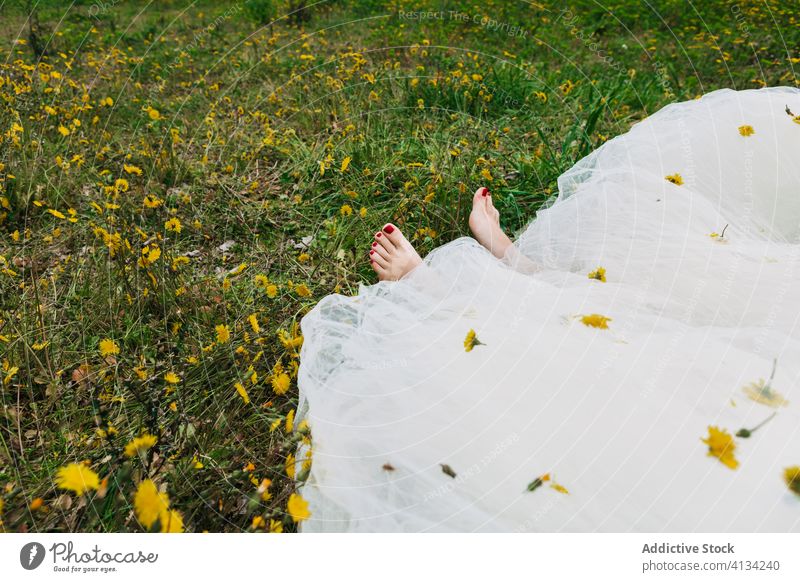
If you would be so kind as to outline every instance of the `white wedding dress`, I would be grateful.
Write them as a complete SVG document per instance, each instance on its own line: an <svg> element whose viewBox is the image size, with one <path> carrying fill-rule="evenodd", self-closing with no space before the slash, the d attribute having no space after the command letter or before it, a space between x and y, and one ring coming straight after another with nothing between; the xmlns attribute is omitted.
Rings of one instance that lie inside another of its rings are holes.
<svg viewBox="0 0 800 582"><path fill-rule="evenodd" d="M302 531L742 531L800 531L800 497L788 488L784 470L800 464L800 116L800 90L785 88L740 91L720 90L693 101L671 104L598 149L559 178L559 197L530 223L504 261L495 258L471 238L460 238L437 249L403 280L362 286L357 297L327 296L301 321L304 336L299 377L302 416L308 420L313 438L313 466L301 491L313 512ZM748 438L734 437L733 459L726 462L709 452L709 425L733 434L756 426L777 413ZM605 329L584 324L582 317L595 313L611 318ZM472 329L482 344L467 352L463 340ZM605 268L605 282L587 276L599 267Z"/></svg>

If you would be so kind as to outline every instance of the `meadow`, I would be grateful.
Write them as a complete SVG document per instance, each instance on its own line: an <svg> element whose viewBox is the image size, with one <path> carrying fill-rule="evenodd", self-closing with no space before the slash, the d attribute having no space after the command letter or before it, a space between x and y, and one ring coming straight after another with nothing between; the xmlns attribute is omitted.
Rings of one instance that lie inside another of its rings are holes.
<svg viewBox="0 0 800 582"><path fill-rule="evenodd" d="M314 461L311 452L297 456L298 444L313 445L313 434L298 412L297 375L303 341L299 321L322 297L332 293L353 294L376 279L365 257L373 234L388 220L400 225L421 254L465 234L472 193L481 184L490 187L506 229L518 232L557 191L557 177L583 156L665 105L724 87L740 89L799 84L800 4L775 0L686 2L461 0L267 1L18 1L0 0L0 527L1 531L293 531L309 512L295 489Z"/></svg>

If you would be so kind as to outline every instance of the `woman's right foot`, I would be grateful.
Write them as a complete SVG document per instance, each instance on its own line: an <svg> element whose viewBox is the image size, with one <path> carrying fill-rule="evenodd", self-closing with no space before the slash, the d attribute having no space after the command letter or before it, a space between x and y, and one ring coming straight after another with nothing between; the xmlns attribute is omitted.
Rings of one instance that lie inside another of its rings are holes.
<svg viewBox="0 0 800 582"><path fill-rule="evenodd" d="M476 240L497 258L501 260L512 243L508 236L504 233L499 223L499 213L493 204L491 196L487 188L481 187L475 193L473 200L473 207L469 219L469 226Z"/></svg>
<svg viewBox="0 0 800 582"><path fill-rule="evenodd" d="M376 233L369 254L371 266L378 275L380 281L394 281L398 280L422 263L422 259L410 243L396 226L392 224L386 224L381 231Z"/></svg>

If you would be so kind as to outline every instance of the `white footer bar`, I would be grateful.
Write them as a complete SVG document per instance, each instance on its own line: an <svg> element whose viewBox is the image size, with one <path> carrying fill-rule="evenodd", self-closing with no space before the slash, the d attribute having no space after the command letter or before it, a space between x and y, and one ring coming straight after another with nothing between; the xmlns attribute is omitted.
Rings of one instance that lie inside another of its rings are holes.
<svg viewBox="0 0 800 582"><path fill-rule="evenodd" d="M574 579L589 580L761 580L800 580L800 534L412 534L347 535L159 534L7 534L0 536L0 570L3 580L75 580L86 579L115 581L170 580L208 579L212 576L246 580L376 580L520 580Z"/></svg>

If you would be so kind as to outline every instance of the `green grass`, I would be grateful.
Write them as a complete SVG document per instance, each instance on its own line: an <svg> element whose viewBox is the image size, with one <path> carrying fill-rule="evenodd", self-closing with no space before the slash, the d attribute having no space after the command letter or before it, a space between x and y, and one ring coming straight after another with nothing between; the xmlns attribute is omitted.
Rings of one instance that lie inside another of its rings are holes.
<svg viewBox="0 0 800 582"><path fill-rule="evenodd" d="M5 531L142 531L132 507L136 488L147 477L163 488L189 531L252 531L254 521L295 529L286 504L296 484L286 473L286 460L309 433L286 429L286 417L297 407L297 348L286 345L301 317L328 293L352 294L375 279L364 257L373 233L387 220L399 224L423 254L467 232L471 192L484 183L493 191L505 228L517 232L556 193L556 177L592 150L666 104L723 87L742 88L797 84L800 9L784 2L570 2L567 14L559 2L375 1L324 2L310 10L310 20L260 25L258 3L162 2L77 3L67 11L57 2L38 3L38 29L31 35L21 6L0 1L0 388L0 517ZM105 482L100 491L80 496L56 488L56 472L62 465L85 461ZM139 456L125 457L124 446L143 432L157 436L157 444ZM276 394L271 383L281 368L292 378L288 392ZM444 11L440 18L410 19L402 13L424 9ZM102 339L113 339L120 353L105 358L98 351ZM231 340L218 344L215 325L229 326ZM154 263L141 262L143 248L162 252ZM164 229L171 217L181 221L181 233ZM236 392L236 382L246 387L249 404ZM164 382L168 371L180 377L177 385ZM161 201L156 208L143 204L147 196ZM250 314L258 316L259 332L247 321ZM276 2L277 15L286 15L286 4ZM266 294L265 281L275 286L275 297ZM268 497L257 489L268 478Z"/></svg>

